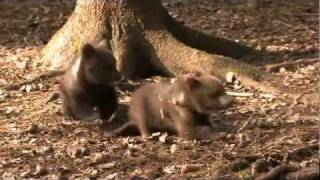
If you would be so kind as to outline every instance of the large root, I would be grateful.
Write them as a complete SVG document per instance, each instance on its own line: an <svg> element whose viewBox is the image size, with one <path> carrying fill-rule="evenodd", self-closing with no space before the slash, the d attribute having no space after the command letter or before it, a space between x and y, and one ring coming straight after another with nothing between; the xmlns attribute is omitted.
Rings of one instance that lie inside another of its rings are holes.
<svg viewBox="0 0 320 180"><path fill-rule="evenodd" d="M247 60L255 57L259 55L259 52L254 49L236 42L221 38L207 35L207 34L194 30L183 25L179 23L175 20L168 14L167 15L164 22L167 29L172 35L180 41L189 46L197 49L202 50L211 54L221 55L233 58L243 58Z"/></svg>
<svg viewBox="0 0 320 180"><path fill-rule="evenodd" d="M243 62L235 60L234 59L222 56L210 54L207 52L203 51L187 46L179 41L167 31L159 31L157 32L147 32L147 39L153 44L158 56L166 66L176 74L180 74L190 72L195 70L202 71L215 75L221 78L221 79L225 79L227 72L233 72L237 74L237 76L243 85L256 88L265 91L277 94L278 90L263 84L260 81L270 77L270 76Z"/></svg>

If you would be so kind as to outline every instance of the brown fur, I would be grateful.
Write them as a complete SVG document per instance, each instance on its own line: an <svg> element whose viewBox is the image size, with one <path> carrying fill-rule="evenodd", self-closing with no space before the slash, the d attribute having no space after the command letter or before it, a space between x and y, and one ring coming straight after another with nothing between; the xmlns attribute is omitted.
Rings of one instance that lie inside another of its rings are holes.
<svg viewBox="0 0 320 180"><path fill-rule="evenodd" d="M208 114L218 109L222 109L227 107L232 103L233 99L225 93L223 85L221 81L213 76L209 75L187 75L168 82L152 83L144 86L140 88L134 93L132 102L129 109L128 116L130 122L124 125L114 132L120 132L132 125L138 128L143 138L150 136L153 129L162 130L173 132L178 134L180 137L188 139L206 139L210 136L206 136L203 132L197 130L202 129L209 133L209 131L205 128L200 128L199 124L203 123Z"/></svg>
<svg viewBox="0 0 320 180"><path fill-rule="evenodd" d="M116 109L117 105L117 98L115 90L112 84L117 80L120 79L120 75L115 66L115 59L112 54L103 47L94 47L89 44L85 44L82 49L80 57L73 62L60 81L60 91L63 102L65 114L77 119L90 120L100 118L104 120L109 118Z"/></svg>

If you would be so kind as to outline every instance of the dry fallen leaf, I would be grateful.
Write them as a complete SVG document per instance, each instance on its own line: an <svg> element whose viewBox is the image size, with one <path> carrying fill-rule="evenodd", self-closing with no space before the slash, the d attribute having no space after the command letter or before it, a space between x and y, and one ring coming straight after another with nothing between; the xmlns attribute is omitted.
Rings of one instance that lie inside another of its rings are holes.
<svg viewBox="0 0 320 180"><path fill-rule="evenodd" d="M90 153L89 149L85 147L77 148L79 147L74 147L72 148L67 151L69 156L73 158L81 158L81 157L89 155Z"/></svg>
<svg viewBox="0 0 320 180"><path fill-rule="evenodd" d="M167 166L163 167L162 171L167 174L172 174L176 173L178 169L177 165L170 165L172 166Z"/></svg>
<svg viewBox="0 0 320 180"><path fill-rule="evenodd" d="M176 144L172 144L170 147L170 151L171 153L175 153L177 149L177 145Z"/></svg>
<svg viewBox="0 0 320 180"><path fill-rule="evenodd" d="M99 166L99 170L100 168L103 169L111 169L115 167L117 163L115 162L117 161L113 161L105 164L100 164Z"/></svg>
<svg viewBox="0 0 320 180"><path fill-rule="evenodd" d="M159 141L163 143L165 143L168 136L168 134L167 133L163 133L160 137L159 135Z"/></svg>
<svg viewBox="0 0 320 180"><path fill-rule="evenodd" d="M105 177L106 179L107 180L113 180L117 178L118 174L119 173L113 173Z"/></svg>
<svg viewBox="0 0 320 180"><path fill-rule="evenodd" d="M92 163L96 164L100 164L106 162L108 160L108 156L104 155L106 154L100 153L95 153L91 159L92 159Z"/></svg>

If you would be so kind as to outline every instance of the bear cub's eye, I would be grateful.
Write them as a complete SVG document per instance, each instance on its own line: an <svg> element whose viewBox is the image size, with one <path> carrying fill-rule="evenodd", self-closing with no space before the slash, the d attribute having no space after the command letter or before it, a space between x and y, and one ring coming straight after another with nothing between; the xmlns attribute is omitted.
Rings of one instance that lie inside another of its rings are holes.
<svg viewBox="0 0 320 180"><path fill-rule="evenodd" d="M212 98L218 98L218 97L223 95L225 93L222 91L214 91L216 92L212 92L209 96Z"/></svg>
<svg viewBox="0 0 320 180"><path fill-rule="evenodd" d="M218 96L217 93L218 92L214 92L212 93L211 93L208 95L212 98L216 98Z"/></svg>

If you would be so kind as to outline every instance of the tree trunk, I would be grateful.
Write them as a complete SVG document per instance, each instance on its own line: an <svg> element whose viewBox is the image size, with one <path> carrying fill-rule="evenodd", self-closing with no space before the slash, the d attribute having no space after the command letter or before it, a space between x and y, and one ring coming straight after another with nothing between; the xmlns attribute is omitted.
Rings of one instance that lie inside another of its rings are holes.
<svg viewBox="0 0 320 180"><path fill-rule="evenodd" d="M78 0L75 10L67 22L53 37L41 53L41 57L45 64L52 69L58 69L65 68L71 60L77 56L79 48L85 43L91 43L96 44L103 39L107 39L109 48L112 50L117 60L117 66L121 72L130 78L136 78L147 77L153 75L162 75L167 76L189 72L193 70L205 71L218 76L224 79L226 73L230 71L237 73L240 78L247 82L258 80L263 76L259 71L243 62L235 60L231 58L239 58L256 53L253 49L225 39L209 36L186 27L175 21L167 12L159 0Z"/></svg>

